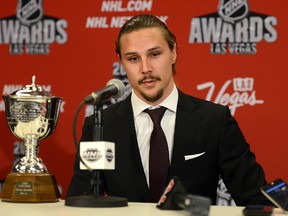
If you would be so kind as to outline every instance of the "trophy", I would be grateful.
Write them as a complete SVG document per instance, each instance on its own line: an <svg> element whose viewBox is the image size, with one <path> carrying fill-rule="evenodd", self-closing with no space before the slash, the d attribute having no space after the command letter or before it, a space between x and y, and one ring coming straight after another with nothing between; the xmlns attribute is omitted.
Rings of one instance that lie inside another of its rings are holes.
<svg viewBox="0 0 288 216"><path fill-rule="evenodd" d="M5 107L6 119L11 132L17 137L24 140L25 150L25 156L20 159L6 179L2 188L1 197L2 201L13 202L30 202L34 203L43 202L55 202L59 200L60 194L55 176L49 172L47 168L44 164L41 159L37 157L38 151L39 141L49 136L54 130L57 124L62 98L52 96L50 92L45 91L39 86L35 84L35 76L32 76L32 85L27 85L20 90L16 91L9 95L3 96L5 103Z"/></svg>

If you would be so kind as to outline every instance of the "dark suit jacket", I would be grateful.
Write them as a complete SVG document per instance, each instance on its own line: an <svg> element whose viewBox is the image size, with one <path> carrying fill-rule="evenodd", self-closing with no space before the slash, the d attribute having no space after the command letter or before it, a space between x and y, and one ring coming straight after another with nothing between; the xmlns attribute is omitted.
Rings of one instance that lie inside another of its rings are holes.
<svg viewBox="0 0 288 216"><path fill-rule="evenodd" d="M266 203L267 199L260 194L260 187L266 183L264 172L260 165L255 160L255 156L251 151L237 123L230 113L229 108L187 95L179 91L179 99L177 108L174 143L170 169L170 177L177 176L180 178L188 193L210 197L214 205L216 201L218 180L220 175L237 205L241 205ZM131 103L131 95L128 98L121 102L114 104L103 111L104 127L104 141L111 141L115 143L115 170L103 171L107 194L111 196L126 197L129 201L144 202L149 202L149 189L147 185L145 176L138 147ZM76 159L74 167L75 172L68 191L67 196L73 196L80 195L88 191L89 187L90 175L89 171L79 171L79 161ZM93 118L88 116L85 120L83 128L81 140L86 141L92 140L93 134ZM199 157L185 161L184 156L196 154L206 152Z"/></svg>

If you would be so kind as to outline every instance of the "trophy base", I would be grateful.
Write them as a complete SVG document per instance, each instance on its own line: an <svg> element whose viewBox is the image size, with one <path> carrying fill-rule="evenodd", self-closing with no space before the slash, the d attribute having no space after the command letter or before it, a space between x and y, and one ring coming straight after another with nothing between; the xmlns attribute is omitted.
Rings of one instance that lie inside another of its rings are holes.
<svg viewBox="0 0 288 216"><path fill-rule="evenodd" d="M28 173L9 173L4 183L0 197L2 201L11 202L23 202L34 203L51 202L55 202L59 201L60 197L61 197L56 180L54 175L49 173L32 174Z"/></svg>

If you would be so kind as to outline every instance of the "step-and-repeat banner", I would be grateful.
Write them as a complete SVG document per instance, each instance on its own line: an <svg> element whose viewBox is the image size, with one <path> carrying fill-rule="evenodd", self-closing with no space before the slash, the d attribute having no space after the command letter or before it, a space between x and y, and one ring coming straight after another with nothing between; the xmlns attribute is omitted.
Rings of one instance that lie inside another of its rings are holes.
<svg viewBox="0 0 288 216"><path fill-rule="evenodd" d="M154 14L167 24L177 37L179 49L176 80L178 86L185 92L204 99L229 106L232 113L238 121L252 150L256 153L256 158L265 170L268 181L281 177L288 182L288 142L287 85L288 81L287 68L288 27L287 0L186 0L176 1L154 0L87 0L83 1L55 0L0 0L0 89L3 95L8 95L24 86L32 83L32 76L36 75L36 84L55 95L64 99L61 105L57 127L52 135L40 141L39 156L50 171L55 175L64 199L72 175L75 150L72 132L73 119L78 106L85 97L93 91L104 87L110 79L115 78L122 80L126 86L128 95L130 87L124 70L114 51L116 38L120 28L131 16L141 13ZM6 120L4 99L0 98L0 179L5 179L18 159L25 155L23 141L14 136L9 130ZM77 137L80 137L84 116L93 113L93 107L86 105L80 113L77 123ZM219 204L232 204L224 185L219 183Z"/></svg>

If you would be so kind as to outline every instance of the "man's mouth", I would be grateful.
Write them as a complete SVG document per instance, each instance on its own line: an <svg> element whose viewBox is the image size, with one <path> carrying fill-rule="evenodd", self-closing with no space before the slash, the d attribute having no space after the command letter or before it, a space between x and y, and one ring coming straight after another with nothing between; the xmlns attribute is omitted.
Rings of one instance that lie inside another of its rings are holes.
<svg viewBox="0 0 288 216"><path fill-rule="evenodd" d="M160 81L162 80L158 77L147 77L142 79L137 83L140 84L150 84L156 81Z"/></svg>

